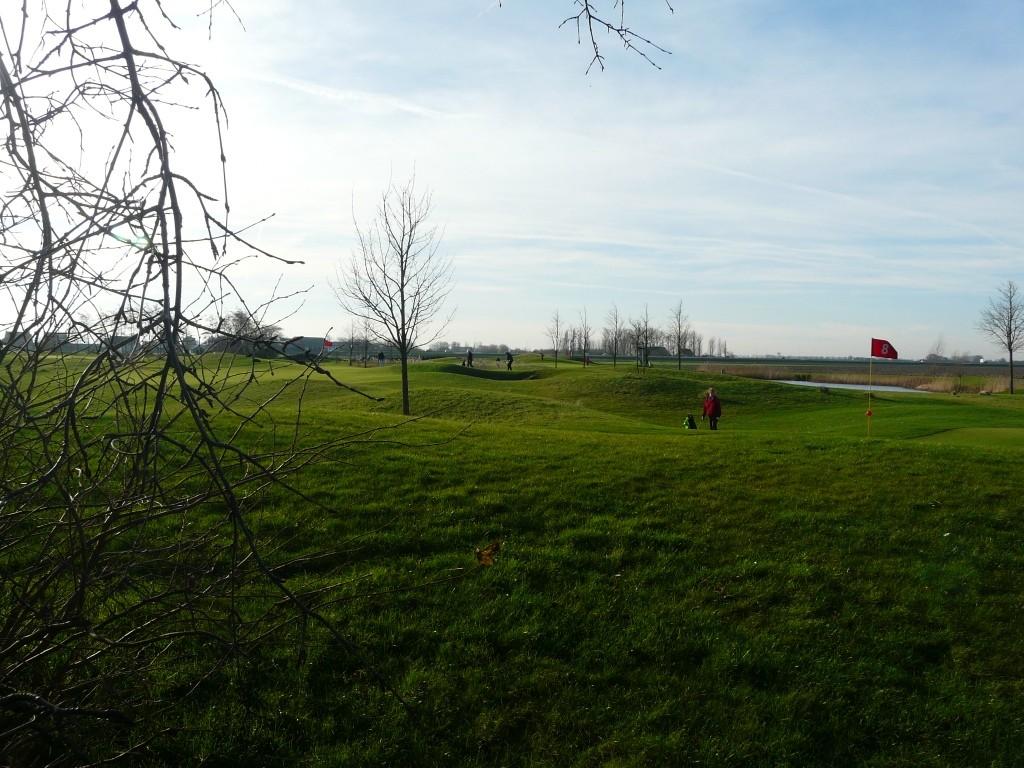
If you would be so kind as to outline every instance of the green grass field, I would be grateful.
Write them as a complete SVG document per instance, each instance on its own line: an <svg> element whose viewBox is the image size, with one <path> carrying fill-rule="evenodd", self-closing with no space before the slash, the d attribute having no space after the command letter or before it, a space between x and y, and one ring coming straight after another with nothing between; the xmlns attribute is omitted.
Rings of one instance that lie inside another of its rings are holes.
<svg viewBox="0 0 1024 768"><path fill-rule="evenodd" d="M865 395L691 372L520 362L511 375L495 367L467 370L444 360L411 366L413 422L400 417L398 369L333 367L337 377L385 400L377 404L320 381L308 387L301 417L310 441L377 428L373 438L349 444L295 479L304 492L333 512L269 491L255 526L276 559L331 551L288 577L299 591L339 585L324 610L363 651L359 659L315 632L304 665L288 642L268 647L264 657L222 669L186 700L188 729L161 747L166 761L199 765L665 766L1020 766L1024 749L1024 545L1020 480L1024 464L1024 398L932 395L875 395L872 437L867 438ZM716 386L725 407L719 432L682 430L686 413L700 414L701 392ZM493 567L478 567L473 550L497 539L503 543ZM405 699L406 706L368 675L368 659ZM263 363L259 390L280 381L284 370ZM274 430L265 425L245 439L271 441Z"/></svg>

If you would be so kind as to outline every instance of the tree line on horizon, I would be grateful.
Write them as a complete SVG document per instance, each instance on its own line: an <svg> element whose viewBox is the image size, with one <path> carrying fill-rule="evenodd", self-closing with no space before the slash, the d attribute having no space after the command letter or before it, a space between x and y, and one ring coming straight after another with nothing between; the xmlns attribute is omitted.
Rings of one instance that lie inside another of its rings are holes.
<svg viewBox="0 0 1024 768"><path fill-rule="evenodd" d="M683 358L704 357L729 357L728 342L723 338L707 337L693 328L680 300L670 309L667 326L661 327L652 320L647 304L637 316L624 316L615 303L607 312L604 325L599 328L592 327L587 309L580 310L577 323L566 323L559 310L554 311L546 330L550 345L544 352L551 352L557 365L559 355L572 359L582 359L586 365L591 356L598 353L611 358L614 367L620 358L630 358L646 366L653 350L664 350L676 359L680 367ZM600 336L599 346L595 345L598 332Z"/></svg>

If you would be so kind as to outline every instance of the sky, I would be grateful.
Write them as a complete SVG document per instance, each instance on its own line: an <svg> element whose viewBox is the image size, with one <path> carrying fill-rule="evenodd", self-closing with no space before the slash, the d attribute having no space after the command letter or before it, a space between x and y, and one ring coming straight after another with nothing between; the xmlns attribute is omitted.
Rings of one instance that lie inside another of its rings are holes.
<svg viewBox="0 0 1024 768"><path fill-rule="evenodd" d="M682 0L630 0L626 23L671 53L650 53L658 69L604 36L605 69L587 69L591 53L561 21L574 11L570 0L440 0L420 4L401 0L232 0L243 25L222 11L209 34L204 19L178 18L183 30L162 38L171 51L205 67L221 90L231 119L225 136L234 223L272 218L248 233L261 247L304 264L288 267L269 260L247 262L236 280L251 305L277 293L305 292L280 313L288 334L344 336L350 323L330 291L329 279L352 257L355 219L366 223L383 188L411 177L433 196L432 221L444 232L440 253L455 265L446 340L540 348L553 312L574 323L584 310L597 328L613 304L627 317L645 311L664 326L680 300L694 328L740 355L866 355L871 336L886 338L908 359L936 351L998 355L976 328L979 315L1000 284L1024 278L1024 45L1024 3L1007 1ZM202 154L210 141L184 132L177 152Z"/></svg>

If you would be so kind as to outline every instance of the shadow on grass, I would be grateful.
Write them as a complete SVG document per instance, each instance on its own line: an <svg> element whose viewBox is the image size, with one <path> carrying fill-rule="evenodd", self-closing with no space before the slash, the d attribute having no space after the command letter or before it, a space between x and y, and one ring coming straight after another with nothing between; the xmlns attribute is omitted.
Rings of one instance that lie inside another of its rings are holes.
<svg viewBox="0 0 1024 768"><path fill-rule="evenodd" d="M438 372L455 374L494 380L530 380L545 377L545 372L534 370L511 371L503 370L461 366L461 365L450 364L437 367Z"/></svg>

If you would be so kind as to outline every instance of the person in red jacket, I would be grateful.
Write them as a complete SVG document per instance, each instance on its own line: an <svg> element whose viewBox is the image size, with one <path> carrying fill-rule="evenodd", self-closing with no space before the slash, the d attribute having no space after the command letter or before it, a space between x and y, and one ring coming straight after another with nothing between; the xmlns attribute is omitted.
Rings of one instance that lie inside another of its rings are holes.
<svg viewBox="0 0 1024 768"><path fill-rule="evenodd" d="M721 415L721 402L715 392L714 388L709 388L705 397L703 405L703 409L702 420L707 419L711 430L716 430L718 421Z"/></svg>

